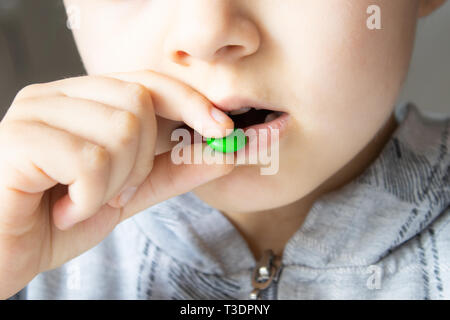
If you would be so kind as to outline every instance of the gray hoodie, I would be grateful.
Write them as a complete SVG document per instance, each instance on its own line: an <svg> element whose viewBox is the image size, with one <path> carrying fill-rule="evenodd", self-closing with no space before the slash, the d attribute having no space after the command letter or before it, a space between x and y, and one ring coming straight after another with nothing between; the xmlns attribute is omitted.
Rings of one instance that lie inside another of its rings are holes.
<svg viewBox="0 0 450 320"><path fill-rule="evenodd" d="M38 275L12 299L309 299L450 299L450 191L449 118L436 118L423 114L412 104L398 105L395 112L399 126L377 159L358 177L344 186L319 198L312 207L304 223L287 244L282 257L272 256L269 251L260 261L256 261L243 238L231 223L217 210L207 205L192 193L187 193L146 209L116 227L112 233L97 246L58 268Z"/></svg>

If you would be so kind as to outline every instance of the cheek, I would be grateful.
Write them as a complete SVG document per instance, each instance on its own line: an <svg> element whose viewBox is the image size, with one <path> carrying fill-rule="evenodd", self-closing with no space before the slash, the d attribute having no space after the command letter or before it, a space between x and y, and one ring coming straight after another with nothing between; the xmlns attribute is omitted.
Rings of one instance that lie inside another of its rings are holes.
<svg viewBox="0 0 450 320"><path fill-rule="evenodd" d="M330 0L331 7L310 7L307 17L317 17L319 13L326 17L319 25L313 18L308 20L309 28L300 34L301 39L289 59L296 62L290 78L295 78L295 83L301 84L296 88L298 100L297 118L303 131L322 145L326 143L334 153L339 152L346 156L368 142L382 125L392 110L409 65L415 31L415 6L408 1L370 1L381 7L382 30L369 30L366 25L368 1L352 2L352 6L342 7L345 2Z"/></svg>
<svg viewBox="0 0 450 320"><path fill-rule="evenodd" d="M103 0L98 3L90 3L83 8L80 30L74 30L74 36L81 56L88 74L96 74L116 72L124 72L150 68L158 66L161 59L161 49L168 20L163 13L170 12L164 8L155 8L155 3L138 1L132 2L124 2L120 5Z"/></svg>

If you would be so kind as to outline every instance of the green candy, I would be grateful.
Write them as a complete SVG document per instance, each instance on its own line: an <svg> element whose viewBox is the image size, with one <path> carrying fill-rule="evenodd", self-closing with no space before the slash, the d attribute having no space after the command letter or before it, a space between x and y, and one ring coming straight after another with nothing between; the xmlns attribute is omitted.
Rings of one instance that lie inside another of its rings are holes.
<svg viewBox="0 0 450 320"><path fill-rule="evenodd" d="M207 143L211 148L217 151L224 153L228 153L235 152L243 148L247 144L248 140L244 133L243 129L234 129L234 131L229 135L223 138L208 138Z"/></svg>

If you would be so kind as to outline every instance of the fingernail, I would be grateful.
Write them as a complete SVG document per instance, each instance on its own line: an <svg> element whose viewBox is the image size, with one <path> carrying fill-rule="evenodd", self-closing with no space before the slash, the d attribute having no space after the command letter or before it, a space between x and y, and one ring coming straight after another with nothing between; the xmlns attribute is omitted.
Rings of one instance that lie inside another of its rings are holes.
<svg viewBox="0 0 450 320"><path fill-rule="evenodd" d="M217 122L221 124L231 121L231 119L223 112L215 108L211 108L211 115Z"/></svg>
<svg viewBox="0 0 450 320"><path fill-rule="evenodd" d="M119 203L121 206L125 206L132 198L136 192L137 191L137 187L130 187L126 189L121 193Z"/></svg>

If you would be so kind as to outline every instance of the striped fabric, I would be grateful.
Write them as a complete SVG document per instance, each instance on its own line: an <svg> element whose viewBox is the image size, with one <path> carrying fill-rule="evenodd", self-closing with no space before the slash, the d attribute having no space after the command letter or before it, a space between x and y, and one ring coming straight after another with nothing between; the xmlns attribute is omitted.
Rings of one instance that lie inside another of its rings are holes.
<svg viewBox="0 0 450 320"><path fill-rule="evenodd" d="M396 115L399 126L379 156L360 176L341 188L323 196L315 202L302 226L285 246L279 279L260 295L264 299L450 299L450 193L449 118L436 118L423 114L412 103L396 107ZM251 274L256 263L244 239L222 214L204 203L192 193L186 193L145 210L120 225L99 245L57 269L39 275L13 299L248 299L251 288Z"/></svg>

